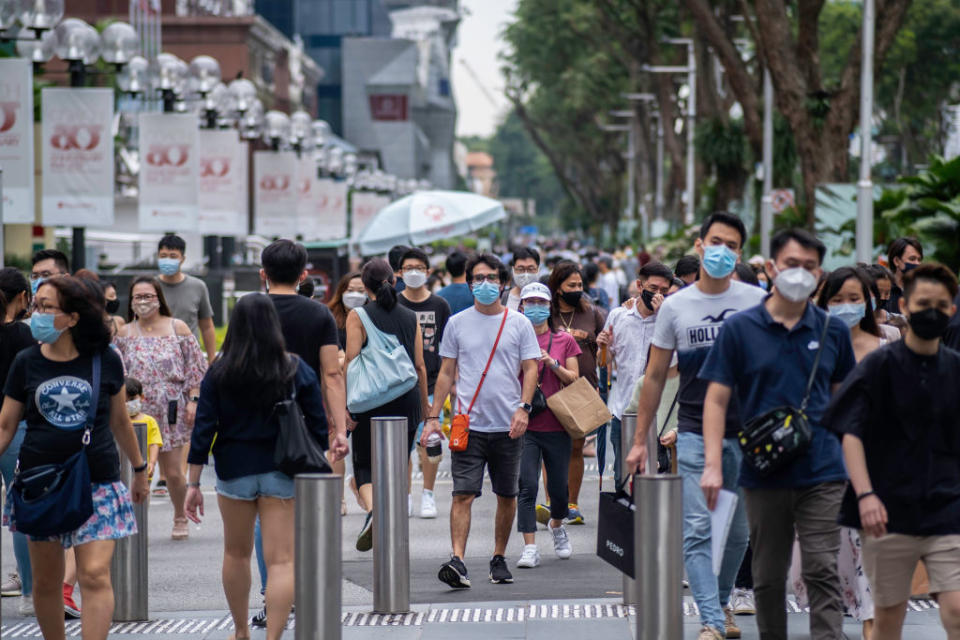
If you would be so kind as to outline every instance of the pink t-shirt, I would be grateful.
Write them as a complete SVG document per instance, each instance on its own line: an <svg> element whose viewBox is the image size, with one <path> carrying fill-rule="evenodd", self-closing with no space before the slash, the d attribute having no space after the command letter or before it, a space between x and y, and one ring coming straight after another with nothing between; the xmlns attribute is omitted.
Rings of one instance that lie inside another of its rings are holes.
<svg viewBox="0 0 960 640"><path fill-rule="evenodd" d="M563 332L553 333L552 345L550 345L551 332L547 331L537 336L539 345L542 350L547 350L549 345L549 355L559 362L560 366L565 366L567 358L581 355L581 350L576 341L570 334ZM565 430L551 411L548 409L531 419L528 426L528 430L544 432ZM538 362L538 368L540 376L540 387L544 394L548 398L561 389L563 385L552 370L544 364Z"/></svg>

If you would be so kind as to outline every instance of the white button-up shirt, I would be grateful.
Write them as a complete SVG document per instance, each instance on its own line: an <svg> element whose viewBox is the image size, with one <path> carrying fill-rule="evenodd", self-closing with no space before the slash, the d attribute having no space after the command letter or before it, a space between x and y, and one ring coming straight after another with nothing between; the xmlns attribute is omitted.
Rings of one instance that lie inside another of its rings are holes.
<svg viewBox="0 0 960 640"><path fill-rule="evenodd" d="M631 309L620 307L613 309L608 315L604 329L613 328L613 341L607 350L612 354L616 367L617 375L612 385L608 398L608 410L620 420L631 399L635 386L644 373L653 336L657 315L653 314L645 318L637 311L637 306L644 303L638 298Z"/></svg>

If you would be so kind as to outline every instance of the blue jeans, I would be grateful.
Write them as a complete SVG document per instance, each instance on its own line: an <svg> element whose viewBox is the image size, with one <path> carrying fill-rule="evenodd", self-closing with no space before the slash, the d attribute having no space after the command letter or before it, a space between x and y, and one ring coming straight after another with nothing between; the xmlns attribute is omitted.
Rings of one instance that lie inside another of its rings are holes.
<svg viewBox="0 0 960 640"><path fill-rule="evenodd" d="M0 458L0 473L8 490L12 484L21 446L25 436L26 428L26 422L20 422L16 432L7 449ZM32 572L28 548L27 537L21 533L13 533L13 540L14 553L22 586L22 595L27 596L32 595Z"/></svg>
<svg viewBox="0 0 960 640"><path fill-rule="evenodd" d="M711 529L710 515L700 483L704 467L704 443L701 435L681 431L677 441L678 471L683 480L683 547L686 570L692 594L700 610L702 623L723 631L725 619L723 608L727 606L731 592L749 540L749 531L745 513L745 500L737 485L742 455L736 438L723 439L722 458L723 488L738 494L739 498L724 553L719 577L714 575L712 566Z"/></svg>

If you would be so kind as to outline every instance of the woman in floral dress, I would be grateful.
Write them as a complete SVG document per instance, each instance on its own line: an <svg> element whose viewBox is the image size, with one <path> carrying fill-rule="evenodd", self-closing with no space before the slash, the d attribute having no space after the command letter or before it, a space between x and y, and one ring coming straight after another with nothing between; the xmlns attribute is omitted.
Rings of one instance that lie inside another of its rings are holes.
<svg viewBox="0 0 960 640"><path fill-rule="evenodd" d="M186 481L183 463L183 448L189 447L201 382L207 369L207 362L196 338L185 323L172 317L161 288L154 278L145 276L134 279L130 292L129 323L120 329L115 342L122 355L129 376L136 378L143 384L143 412L155 418L160 426L163 442L158 462L165 476L170 498L174 508L173 540L184 540L190 535L184 508Z"/></svg>

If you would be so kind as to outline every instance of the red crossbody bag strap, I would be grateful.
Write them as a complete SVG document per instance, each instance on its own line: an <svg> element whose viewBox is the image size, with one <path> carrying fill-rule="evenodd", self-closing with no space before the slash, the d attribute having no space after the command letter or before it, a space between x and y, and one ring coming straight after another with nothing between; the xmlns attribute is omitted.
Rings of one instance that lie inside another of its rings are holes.
<svg viewBox="0 0 960 640"><path fill-rule="evenodd" d="M503 331L509 309L505 309L499 330L494 344L477 388L468 408L467 415L471 412L475 402L482 387L490 367ZM460 405L458 398L458 408L462 410L462 405Z"/></svg>

